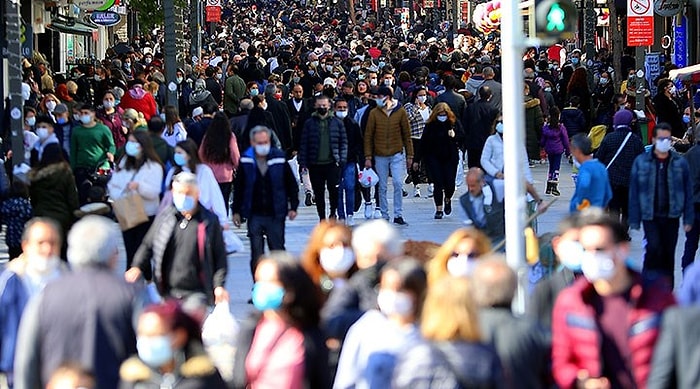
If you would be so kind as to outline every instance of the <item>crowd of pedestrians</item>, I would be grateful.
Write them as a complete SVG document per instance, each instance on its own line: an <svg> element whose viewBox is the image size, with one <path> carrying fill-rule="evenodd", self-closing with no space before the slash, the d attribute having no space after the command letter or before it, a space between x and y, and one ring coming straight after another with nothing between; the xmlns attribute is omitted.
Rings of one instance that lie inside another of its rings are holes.
<svg viewBox="0 0 700 389"><path fill-rule="evenodd" d="M498 254L505 240L503 135L502 94L499 37L480 35L466 24L445 28L427 16L407 28L386 15L363 12L352 22L345 11L273 2L261 7L227 4L221 22L207 32L201 53L175 72L176 105L167 105L162 30L137 36L98 63L74 66L67 75L53 74L40 55L23 63L25 174L0 183L1 211L10 259L0 277L0 387L48 388L391 388L690 388L700 386L697 309L700 267L694 264L700 233L700 149L696 144L700 111L691 112L692 90L678 91L665 68L654 97L631 76L616 89L610 53L603 48L587 60L567 42L523 53L524 140L522 148L528 214L545 212L544 196L560 196L561 163L572 163L575 188L567 216L556 233L542 237L538 267L545 270L524 295L526 315L511 311L519 277ZM227 254L244 247L231 229L245 225L250 242L251 318L242 318L231 363L222 364L204 345L201 327L212 306L229 304L229 290L249 287L227 285ZM410 195L434 202L434 220L461 217L466 223L432 252L412 258L404 248L399 229L408 228L403 199ZM298 260L285 250L285 223L296 218L300 206L314 207L319 220ZM680 228L686 233L682 280L674 280L680 307L673 307L675 248ZM641 270L630 262L630 229L644 229L645 253ZM547 163L547 186L536 189L530 168ZM126 268L117 270L118 241L124 241ZM634 68L627 53L621 63L624 75ZM645 98L646 112L634 111L636 98ZM376 178L376 182L357 181L360 173ZM454 199L461 185L467 192Z"/></svg>

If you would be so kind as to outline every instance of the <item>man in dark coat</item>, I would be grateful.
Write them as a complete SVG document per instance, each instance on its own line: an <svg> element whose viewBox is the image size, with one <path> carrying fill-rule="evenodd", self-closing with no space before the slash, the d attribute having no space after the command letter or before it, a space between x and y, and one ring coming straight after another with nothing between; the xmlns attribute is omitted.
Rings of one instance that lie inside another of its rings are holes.
<svg viewBox="0 0 700 389"><path fill-rule="evenodd" d="M543 329L533 320L526 318L517 318L512 314L511 305L517 286L517 275L511 270L503 258L495 257L491 259L480 260L472 275L473 285L473 297L480 309L479 316L483 339L494 347L502 363L507 387L529 389L548 387L550 340Z"/></svg>
<svg viewBox="0 0 700 389"><path fill-rule="evenodd" d="M74 361L94 374L97 388L117 389L119 381L119 365L128 357L136 352L136 338L133 325L138 309L144 301L137 298L137 290L113 273L118 255L119 231L113 222L101 216L87 216L73 226L68 237L68 256L73 272L66 275L47 285L42 294L28 304L24 313L19 332L15 362L15 387L30 389L44 388L54 370L67 361Z"/></svg>
<svg viewBox="0 0 700 389"><path fill-rule="evenodd" d="M172 188L172 206L168 207L157 216L134 257L131 268L126 271L127 281L134 282L150 269L153 260L153 279L162 297L183 300L187 306L200 307L228 301L228 294L224 287L227 271L226 249L223 240L222 230L217 217L211 212L199 204L199 190L196 177L193 173L183 172L173 177Z"/></svg>
<svg viewBox="0 0 700 389"><path fill-rule="evenodd" d="M487 138L491 135L492 126L495 119L499 112L490 101L492 96L491 89L487 86L483 86L478 91L479 100L473 104L471 104L466 108L462 121L466 134L466 147L469 167L481 167L480 161L482 152Z"/></svg>
<svg viewBox="0 0 700 389"><path fill-rule="evenodd" d="M291 154L292 142L292 131L290 114L285 104L274 97L277 87L274 83L270 83L265 88L265 100L267 104L267 110L273 117L275 131L279 138L283 146L283 151L289 155Z"/></svg>

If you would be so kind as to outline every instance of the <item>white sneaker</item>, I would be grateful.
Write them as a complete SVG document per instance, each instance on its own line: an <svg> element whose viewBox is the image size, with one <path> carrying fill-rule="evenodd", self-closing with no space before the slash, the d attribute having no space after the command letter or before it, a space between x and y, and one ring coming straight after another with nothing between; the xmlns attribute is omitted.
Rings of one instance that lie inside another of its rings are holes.
<svg viewBox="0 0 700 389"><path fill-rule="evenodd" d="M382 218L382 214L380 208L378 207L377 206L374 210L373 214L373 218L376 219L380 219Z"/></svg>
<svg viewBox="0 0 700 389"><path fill-rule="evenodd" d="M433 197L433 195L434 187L432 183L428 185L428 197Z"/></svg>
<svg viewBox="0 0 700 389"><path fill-rule="evenodd" d="M346 219L345 224L350 227L354 226L355 224L353 217L353 215L348 215Z"/></svg>
<svg viewBox="0 0 700 389"><path fill-rule="evenodd" d="M365 208L364 213L365 219L371 219L373 218L373 214L372 203L370 202L366 202L365 204Z"/></svg>
<svg viewBox="0 0 700 389"><path fill-rule="evenodd" d="M414 197L418 198L422 196L421 195L420 190L418 186L417 185L414 189Z"/></svg>

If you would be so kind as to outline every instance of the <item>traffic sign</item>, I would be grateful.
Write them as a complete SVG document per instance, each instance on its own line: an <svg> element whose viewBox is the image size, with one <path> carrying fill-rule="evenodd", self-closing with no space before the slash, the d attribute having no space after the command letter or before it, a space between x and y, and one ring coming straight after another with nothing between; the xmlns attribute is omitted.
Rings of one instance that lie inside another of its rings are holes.
<svg viewBox="0 0 700 389"><path fill-rule="evenodd" d="M649 46L654 44L654 8L652 4L652 0L627 0L627 46Z"/></svg>

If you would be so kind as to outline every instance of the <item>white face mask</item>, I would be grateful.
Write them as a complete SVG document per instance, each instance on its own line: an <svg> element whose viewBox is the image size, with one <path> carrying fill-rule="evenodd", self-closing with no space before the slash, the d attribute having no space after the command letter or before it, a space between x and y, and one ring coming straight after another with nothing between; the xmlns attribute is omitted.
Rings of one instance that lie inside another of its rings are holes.
<svg viewBox="0 0 700 389"><path fill-rule="evenodd" d="M36 129L36 133L40 140L44 140L48 138L49 134L49 130L46 128L41 127L43 128L38 128Z"/></svg>
<svg viewBox="0 0 700 389"><path fill-rule="evenodd" d="M583 248L579 242L567 240L564 240L559 243L558 248L558 256L561 264L570 270L574 272L581 272L581 268L582 258L584 254Z"/></svg>
<svg viewBox="0 0 700 389"><path fill-rule="evenodd" d="M109 100L104 100L103 103L103 107L107 109L110 109L114 107L114 102Z"/></svg>
<svg viewBox="0 0 700 389"><path fill-rule="evenodd" d="M466 277L471 275L476 267L477 263L475 259L470 257L462 254L455 257L450 258L447 263L447 269L450 275L457 277Z"/></svg>
<svg viewBox="0 0 700 389"><path fill-rule="evenodd" d="M355 262L354 255L352 249L340 245L333 248L325 248L321 249L319 255L321 267L328 273L339 274L344 274L352 267Z"/></svg>
<svg viewBox="0 0 700 389"><path fill-rule="evenodd" d="M370 82L370 86L373 86L371 87L377 86L378 81L376 80L378 79L371 79Z"/></svg>
<svg viewBox="0 0 700 389"><path fill-rule="evenodd" d="M271 146L270 144L265 144L267 145L255 145L254 148L257 155L262 156L266 156L269 154Z"/></svg>
<svg viewBox="0 0 700 389"><path fill-rule="evenodd" d="M615 263L612 257L608 254L600 252L593 253L585 252L582 257L581 264L581 268L584 275L590 282L593 282L601 280L610 280L615 274Z"/></svg>
<svg viewBox="0 0 700 389"><path fill-rule="evenodd" d="M39 275L47 275L54 271L58 267L60 263L60 259L56 256L50 256L46 258L40 255L31 255L27 257L27 264L28 270L33 272Z"/></svg>
<svg viewBox="0 0 700 389"><path fill-rule="evenodd" d="M669 139L656 139L655 142L655 148L660 152L664 153L668 152L671 148L671 140Z"/></svg>
<svg viewBox="0 0 700 389"><path fill-rule="evenodd" d="M45 105L46 105L46 107L49 112L53 112L56 107L57 103L54 101L47 101Z"/></svg>
<svg viewBox="0 0 700 389"><path fill-rule="evenodd" d="M388 316L395 315L406 316L412 313L413 307L413 302L411 296L404 292L398 292L390 290L380 290L377 299L378 306L381 312Z"/></svg>
<svg viewBox="0 0 700 389"><path fill-rule="evenodd" d="M336 111L335 114L339 119L343 119L347 117L348 113L348 111Z"/></svg>
<svg viewBox="0 0 700 389"><path fill-rule="evenodd" d="M419 96L417 96L417 100L421 103L425 103L427 99L427 96L423 95Z"/></svg>

